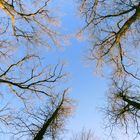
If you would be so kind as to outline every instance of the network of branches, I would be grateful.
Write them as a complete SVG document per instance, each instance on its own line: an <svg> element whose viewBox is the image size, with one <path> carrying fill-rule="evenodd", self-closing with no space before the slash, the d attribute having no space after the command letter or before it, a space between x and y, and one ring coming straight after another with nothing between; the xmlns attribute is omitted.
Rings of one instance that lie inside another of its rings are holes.
<svg viewBox="0 0 140 140"><path fill-rule="evenodd" d="M91 130L87 130L83 128L79 133L72 134L74 135L69 139L72 140L96 140L96 139L93 132Z"/></svg>
<svg viewBox="0 0 140 140"><path fill-rule="evenodd" d="M63 72L63 64L50 65L43 62L39 51L36 55L34 50L39 46L47 47L54 46L60 46L64 40L62 37L62 35L57 32L57 26L60 22L54 16L50 9L49 4L52 0L44 0L40 1L36 0L0 0L0 57L1 61L0 66L0 81L1 89L0 93L1 97L0 114L0 125L2 132L13 137L15 139L28 139L41 140L46 137L52 139L56 139L59 133L63 130L66 118L71 114L72 106L72 100L68 98L68 89L63 85L64 89L61 89L61 84L59 83L64 81L66 77L66 73ZM2 129L4 124L4 130ZM6 132L3 132L6 128Z"/></svg>
<svg viewBox="0 0 140 140"><path fill-rule="evenodd" d="M63 65L58 64L54 66L50 65L44 65L39 55L34 55L34 49L29 49L38 46L44 46L49 47L53 45L58 46L66 41L58 31L57 26L59 22L51 12L51 7L49 7L50 0L44 0L40 1L36 0L0 0L0 57L2 62L0 65L0 83L3 88L0 93L2 98L13 99L9 101L5 100L1 103L0 118L1 123L6 125L12 128L13 132L6 132L13 135L15 139L28 138L36 140L41 140L46 136L51 139L56 139L58 134L63 128L65 118L66 118L70 115L72 106L71 101L67 96L67 87L57 93L55 89L66 76L66 75L63 71ZM112 82L109 92L109 105L106 111L111 124L125 126L126 130L129 122L134 124L138 135L140 134L139 129L139 118L140 100L139 91L140 73L139 69L140 63L139 64L140 20L140 1L138 0L88 0L80 0L80 12L85 19L86 25L80 32L82 32L86 29L89 29L89 38L91 42L91 46L89 50L88 59L96 61L96 66L101 67L106 64L112 68L111 78ZM18 47L20 50L16 52L15 47ZM24 53L24 56L20 55L20 51ZM24 48L25 48L29 51L25 52ZM13 57L13 53L17 58ZM16 105L14 102L16 99ZM11 56L9 51L11 51Z"/></svg>
<svg viewBox="0 0 140 140"><path fill-rule="evenodd" d="M123 1L119 0L117 1L113 0L109 1L106 0L102 1L98 0L92 1L88 0L84 0L82 4L81 9L82 12L85 17L86 23L87 23L83 30L86 28L91 28L92 46L90 50L89 59L96 60L97 60L97 66L101 66L108 63L113 65L115 74L120 75L126 73L139 80L138 74L138 61L137 61L139 41L139 26L140 8L140 4L138 0L133 1L129 0Z"/></svg>
<svg viewBox="0 0 140 140"><path fill-rule="evenodd" d="M52 0L42 0L41 2L36 0L27 1L23 0L1 0L0 3L0 15L1 13L0 20L0 26L1 24L0 34L2 37L0 43L1 41L1 46L5 48L6 45L8 47L12 45L14 46L18 43L19 46L20 42L22 42L21 46L24 42L28 43L26 45L30 43L30 45L33 44L34 46L39 45L47 47L51 47L49 46L54 45L61 46L59 45L64 43L62 43L64 39L62 39L62 35L58 34L56 26L60 25L59 24L59 20L51 14L51 8L49 8L49 4Z"/></svg>
<svg viewBox="0 0 140 140"><path fill-rule="evenodd" d="M81 31L82 33L85 29L89 30L91 46L89 50L88 59L96 62L96 67L103 67L105 64L108 68L112 68L111 76L112 85L110 85L112 90L108 89L111 94L109 94L109 108L107 108L107 114L111 120L110 123L114 125L119 124L123 124L123 126L128 126L128 122L133 122L139 135L139 117L140 101L139 92L140 92L139 88L140 77L139 64L140 38L140 0L109 0L111 1L105 0L81 0L80 11L85 20L86 24ZM120 82L122 83L120 86Z"/></svg>

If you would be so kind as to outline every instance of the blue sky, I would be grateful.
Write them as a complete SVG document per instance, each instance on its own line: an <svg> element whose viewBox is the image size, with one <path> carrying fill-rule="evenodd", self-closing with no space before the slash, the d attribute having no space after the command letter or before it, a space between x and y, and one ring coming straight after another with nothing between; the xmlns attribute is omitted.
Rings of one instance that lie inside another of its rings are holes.
<svg viewBox="0 0 140 140"><path fill-rule="evenodd" d="M49 64L51 62L56 63L59 61L66 61L67 65L65 68L66 70L69 74L68 87L70 87L70 95L75 101L76 99L76 104L77 106L73 115L70 119L67 124L67 129L71 132L69 133L79 131L83 128L91 129L96 132L100 134L98 131L101 131L101 127L102 117L101 113L99 111L99 107L104 104L105 100L104 99L104 95L107 83L108 82L104 80L104 78L99 76L95 76L93 67L86 66L85 56L85 52L89 44L85 41L81 41L75 38L76 32L84 25L82 20L78 14L78 12L76 8L76 4L71 0L67 1L60 0L62 1L62 5L57 4L59 8L63 10L61 14L61 23L62 21L61 29L63 26L63 31L65 34L69 34L71 36L70 43L68 46L66 46L59 50L60 49L56 50L55 49L48 52L46 56L46 60ZM45 56L46 52L43 52L43 56Z"/></svg>

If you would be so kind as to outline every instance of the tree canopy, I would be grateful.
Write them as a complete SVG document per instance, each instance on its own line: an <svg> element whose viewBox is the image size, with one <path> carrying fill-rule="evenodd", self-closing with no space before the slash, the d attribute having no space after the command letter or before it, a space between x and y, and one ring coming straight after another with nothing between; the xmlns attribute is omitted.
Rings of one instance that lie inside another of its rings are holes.
<svg viewBox="0 0 140 140"><path fill-rule="evenodd" d="M37 0L26 1L22 0L0 0L0 38L0 54L1 62L0 67L0 71L1 97L2 95L1 101L4 99L3 103L0 106L0 117L1 127L7 128L6 134L7 133L15 139L29 139L40 140L46 137L52 139L56 139L61 131L63 131L65 121L70 115L72 111L73 102L68 96L68 88L59 84L66 79L67 75L64 71L64 65L59 63L55 65L51 64L44 64L44 60L42 63L42 56L40 52L36 53L37 46L45 47L60 46L60 44L63 44L63 38L61 34L57 30L57 25L59 21L54 16L51 12L49 6L50 0L37 1ZM10 97L13 100L9 101Z"/></svg>
<svg viewBox="0 0 140 140"><path fill-rule="evenodd" d="M59 25L58 11L52 12L53 6L50 6L53 0L44 0L40 1L36 0L0 0L0 80L1 90L0 92L2 104L0 106L0 118L1 126L7 129L14 139L28 139L41 140L46 138L54 140L59 138L59 134L63 132L66 120L72 113L74 101L68 96L68 87L65 87L65 79L67 79L67 75L64 71L64 64L47 64L43 62L41 52L37 51L37 47L45 47L49 48L54 47L58 47L64 45L66 37L60 32ZM126 128L126 132L130 124L134 126L137 133L136 135L140 135L139 125L140 109L140 89L139 85L140 79L140 65L139 61L140 51L139 47L140 43L140 0L109 0L80 0L78 3L80 12L85 22L85 26L78 32L82 33L88 29L88 39L85 41L90 42L90 45L87 56L90 61L95 62L96 68L100 68L104 69L107 66L110 72L109 78L111 82L110 83L108 93L108 105L105 109L109 122L112 126L122 126ZM72 139L94 139L90 133L83 132L79 137L76 136ZM14 100L7 101L12 98Z"/></svg>
<svg viewBox="0 0 140 140"><path fill-rule="evenodd" d="M113 70L110 74L110 78L112 83L109 87L109 106L107 109L107 116L109 116L109 122L113 125L120 125L127 127L129 126L128 123L132 124L132 121L137 130L137 134L139 134L139 111L140 107L139 94L140 71L139 70L139 47L140 37L139 33L140 13L140 0L124 0L126 1L118 0L110 0L112 1L104 0L82 0L81 3L80 10L85 19L86 25L81 31L81 32L88 28L91 40L90 38L91 44L91 48L90 46L88 57L91 61L95 61L97 67L109 66Z"/></svg>

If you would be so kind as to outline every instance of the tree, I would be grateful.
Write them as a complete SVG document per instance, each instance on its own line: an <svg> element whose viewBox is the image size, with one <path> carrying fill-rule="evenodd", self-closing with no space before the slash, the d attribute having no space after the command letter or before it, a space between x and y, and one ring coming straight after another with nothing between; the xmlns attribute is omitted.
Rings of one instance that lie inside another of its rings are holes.
<svg viewBox="0 0 140 140"><path fill-rule="evenodd" d="M20 100L20 102L17 100L18 106L17 105L7 104L1 107L0 114L0 119L1 123L5 124L12 129L12 133L8 132L16 136L24 136L31 133L33 137L36 135L35 139L40 135L42 128L44 131L40 140L41 140L46 133L54 133L53 137L55 137L56 131L63 129L64 120L71 114L72 101L66 97L67 90L63 90L63 94L59 93L59 91L55 93L54 91L58 82L67 75L62 71L63 66L59 65L53 67L47 66L49 67L40 68L40 66L35 59L40 59L35 56L26 56L19 61L7 67L5 70L1 68L0 81L1 85L5 85L6 89L11 91L8 92L15 95L12 97L18 97ZM35 61L36 65L27 70L27 62L30 66L33 63L29 61ZM0 94L4 97L6 96L3 90ZM40 108L39 110L35 112L36 108ZM43 104L46 103L46 105Z"/></svg>
<svg viewBox="0 0 140 140"><path fill-rule="evenodd" d="M133 124L134 128L136 128L136 135L137 137L140 133L139 119L140 117L140 94L139 96L140 87L135 84L136 83L131 83L131 81L125 77L124 76L123 80L116 79L112 79L112 85L109 89L108 104L107 110L106 108L105 111L111 125L111 127L118 126L124 127L126 132L128 133L128 129L131 124Z"/></svg>
<svg viewBox="0 0 140 140"><path fill-rule="evenodd" d="M40 2L36 0L28 1L29 2L22 0L11 0L5 1L7 0L2 0L0 1L1 17L1 36L4 36L1 40L1 46L5 47L4 46L5 43L8 46L14 45L18 42L18 46L20 41L28 43L26 45L30 43L30 45L33 44L34 46L39 45L43 46L48 47L53 43L55 45L59 46L60 42L59 41L63 42L62 36L57 32L55 26L60 23L59 22L56 18L50 15L50 10L48 4L52 0L43 0ZM7 40L7 35L9 36ZM23 43L19 45L23 45ZM13 42L11 41L14 40ZM49 42L50 42L52 43L48 43Z"/></svg>
<svg viewBox="0 0 140 140"><path fill-rule="evenodd" d="M48 139L56 140L59 136L60 135L58 134L63 132L63 128L65 121L70 114L72 110L71 99L68 98L66 94L67 94L67 90L64 90L60 98L60 94L59 94L55 97L50 98L48 102L46 102L46 105L42 107L38 107L40 108L35 110L37 111L31 110L26 110L26 112L25 113L21 112L21 115L14 114L16 115L14 121L12 120L10 124L10 125L14 126L15 130L14 134L13 132L10 133L13 133L15 138L22 139L20 138L26 139L27 136L34 140L41 140L46 137ZM22 117L23 115L24 117L24 118Z"/></svg>
<svg viewBox="0 0 140 140"><path fill-rule="evenodd" d="M87 130L83 129L78 133L73 135L71 139L70 137L70 140L95 140L95 138L93 132L91 130Z"/></svg>
<svg viewBox="0 0 140 140"><path fill-rule="evenodd" d="M80 10L82 14L85 18L86 25L81 31L82 33L85 29L89 29L91 40L91 46L89 50L88 58L92 61L96 61L96 67L102 67L105 65L109 66L113 69L110 76L113 81L111 87L116 90L112 92L112 91L108 90L112 93L110 96L111 100L108 100L112 103L110 104L111 108L111 111L108 111L108 115L116 122L113 122L117 124L119 120L127 125L128 125L127 121L132 121L129 119L126 120L126 114L134 121L136 125L136 129L139 128L139 120L139 114L140 105L139 98L139 89L138 87L140 79L139 62L139 43L140 37L139 33L140 13L140 4L139 0L124 0L126 1L118 0L119 1L113 0L109 1L105 0L81 0ZM128 86L128 79L133 86ZM120 87L120 82L123 83ZM127 80L124 80L124 76ZM133 90L129 90L132 88L133 87ZM115 83L114 81L115 78ZM139 130L138 133L139 135ZM109 109L110 110L110 106Z"/></svg>
<svg viewBox="0 0 140 140"><path fill-rule="evenodd" d="M57 25L59 22L51 13L49 6L50 0L42 0L41 2L37 0L26 1L24 0L0 0L0 38L0 56L2 63L0 63L0 78L1 90L0 92L2 101L1 105L0 114L1 129L4 124L4 127L9 128L12 130L12 134L17 138L21 136L28 135L30 139L31 134L34 139L43 139L44 135L49 133L49 137L52 138L52 133L54 138L57 133L58 129L62 129L64 118L67 118L70 114L70 109L72 104L67 100L66 93L67 89L63 84L63 93L61 89L60 81L63 81L66 77L66 73L63 72L63 64L51 65L44 64L44 60L42 63L42 57L41 52L35 53L38 46L49 47L54 45L59 46L65 41L60 33L56 32L58 31ZM44 131L41 137L37 138L40 133L43 128ZM45 123L48 126L44 129L44 124L46 127ZM8 129L7 132L11 134ZM36 112L37 108L40 108ZM44 112L44 108L46 109Z"/></svg>
<svg viewBox="0 0 140 140"><path fill-rule="evenodd" d="M114 73L118 75L125 73L126 73L139 80L138 75L138 71L135 72L135 68L131 66L136 65L136 61L137 62L134 57L133 59L132 53L134 53L137 49L136 45L137 47L139 44L139 35L138 37L139 31L139 20L140 14L139 10L140 5L138 0L134 1L128 0L124 2L120 0L116 2L116 1L112 0L111 2L106 1L97 1L99 0L92 1L88 0L84 0L81 7L83 13L86 19L87 24L84 28L91 28L91 36L93 36L92 44L92 48L90 50L90 54L89 58L93 60L97 60L97 65L100 65L109 63L113 64L114 68L115 68ZM131 44L127 45L128 41ZM111 6L114 4L115 8ZM133 68L132 73L130 70ZM106 8L109 7L111 8ZM137 67L136 70L138 69Z"/></svg>

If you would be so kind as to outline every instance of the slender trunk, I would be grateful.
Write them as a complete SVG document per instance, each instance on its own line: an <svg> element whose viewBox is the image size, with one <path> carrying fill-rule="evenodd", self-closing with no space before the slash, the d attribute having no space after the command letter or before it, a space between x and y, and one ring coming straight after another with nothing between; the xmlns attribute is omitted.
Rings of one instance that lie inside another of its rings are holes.
<svg viewBox="0 0 140 140"><path fill-rule="evenodd" d="M48 128L52 122L54 119L55 121L56 116L57 117L59 110L60 110L64 100L64 98L63 98L59 105L53 113L50 118L45 121L42 127L35 136L33 140L42 140Z"/></svg>

